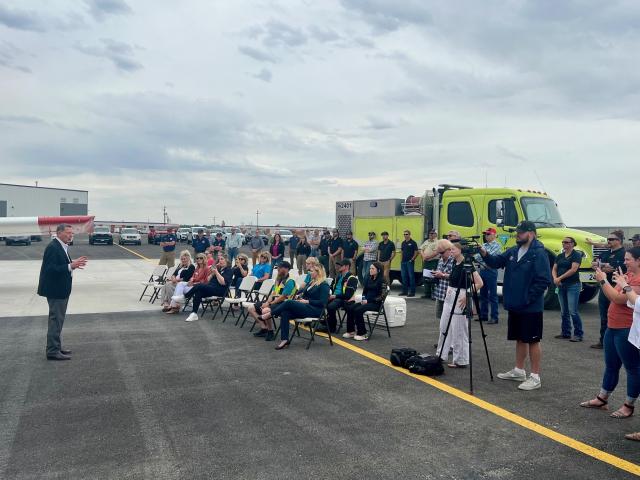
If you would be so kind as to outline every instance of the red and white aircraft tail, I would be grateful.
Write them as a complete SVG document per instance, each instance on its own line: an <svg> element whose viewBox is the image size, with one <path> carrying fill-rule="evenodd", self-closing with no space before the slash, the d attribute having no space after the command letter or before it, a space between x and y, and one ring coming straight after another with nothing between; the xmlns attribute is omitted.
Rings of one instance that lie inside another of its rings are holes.
<svg viewBox="0 0 640 480"><path fill-rule="evenodd" d="M33 235L50 236L56 232L56 227L60 224L64 223L69 224L73 227L74 234L85 233L89 233L93 230L94 220L95 216L41 216L39 217L4 217L0 218L0 237L23 235Z"/></svg>

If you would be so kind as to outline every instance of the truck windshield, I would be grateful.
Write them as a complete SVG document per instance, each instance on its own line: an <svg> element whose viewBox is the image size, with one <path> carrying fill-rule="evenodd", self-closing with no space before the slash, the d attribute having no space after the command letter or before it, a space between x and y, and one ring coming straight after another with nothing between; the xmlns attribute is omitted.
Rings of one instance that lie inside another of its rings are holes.
<svg viewBox="0 0 640 480"><path fill-rule="evenodd" d="M526 219L535 223L537 227L564 227L566 226L563 221L555 201L549 198L537 197L522 197L521 202Z"/></svg>

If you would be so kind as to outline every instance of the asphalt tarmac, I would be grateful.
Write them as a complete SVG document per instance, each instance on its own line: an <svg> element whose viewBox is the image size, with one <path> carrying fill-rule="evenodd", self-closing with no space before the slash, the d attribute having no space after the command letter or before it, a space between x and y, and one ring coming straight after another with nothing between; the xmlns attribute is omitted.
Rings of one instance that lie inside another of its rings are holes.
<svg viewBox="0 0 640 480"><path fill-rule="evenodd" d="M431 300L409 299L407 326L392 329L390 339L379 329L369 342L337 342L332 348L325 339L318 339L307 351L298 339L284 352L221 319L184 323L184 315L170 316L154 312L119 312L68 316L64 330L64 345L74 351L70 362L47 362L44 355L46 317L1 318L0 328L0 479L173 478L267 479L344 478L362 479L591 478L632 478L625 467L640 462L639 445L624 439L624 433L640 430L637 419L613 420L606 412L579 408L578 403L593 396L598 390L603 368L602 351L588 348L597 338L599 321L595 301L581 307L586 332L583 344L553 339L559 331L559 312L546 312L541 390L521 392L514 381L490 380L478 323L472 326L475 397L490 403L486 409L465 400L470 370L447 370L434 387L377 362L371 355L387 358L393 346L412 346L423 352L432 352L438 331ZM514 344L507 341L504 311L499 326L486 325L487 343L494 374L512 368ZM572 441L556 441L490 411L493 405L596 449L571 448ZM87 253L95 259L133 254L116 246L89 246L78 242L71 249L72 257ZM0 259L39 258L44 245L0 247ZM618 390L611 396L613 409L623 402L626 380L622 371ZM157 259L157 245L126 248ZM349 343L365 352L347 349Z"/></svg>

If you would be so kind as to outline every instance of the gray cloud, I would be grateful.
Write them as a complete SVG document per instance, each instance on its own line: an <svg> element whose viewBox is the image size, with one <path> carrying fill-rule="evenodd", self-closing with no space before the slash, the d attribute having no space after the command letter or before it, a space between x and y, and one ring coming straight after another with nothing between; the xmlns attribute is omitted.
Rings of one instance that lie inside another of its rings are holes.
<svg viewBox="0 0 640 480"><path fill-rule="evenodd" d="M247 56L255 60L262 62L276 63L277 59L272 55L266 52L250 46L239 46L238 49L242 54Z"/></svg>
<svg viewBox="0 0 640 480"><path fill-rule="evenodd" d="M316 40L323 43L336 41L342 38L336 31L330 28L322 28L316 25L312 25L309 29L310 35Z"/></svg>
<svg viewBox="0 0 640 480"><path fill-rule="evenodd" d="M102 45L95 46L77 45L77 50L85 54L110 60L118 70L126 72L133 72L142 68L142 64L134 59L134 49L131 45L118 41L110 39L101 39Z"/></svg>
<svg viewBox="0 0 640 480"><path fill-rule="evenodd" d="M368 123L364 128L368 129L377 130L383 130L392 129L397 127L401 125L404 121L396 121L389 118L385 118L371 115L367 117Z"/></svg>
<svg viewBox="0 0 640 480"><path fill-rule="evenodd" d="M98 21L102 21L109 15L121 15L130 14L132 11L128 4L123 0L85 0L91 15Z"/></svg>
<svg viewBox="0 0 640 480"><path fill-rule="evenodd" d="M269 69L265 68L264 67L261 71L256 74L253 75L253 77L268 83L271 82L272 77L272 73Z"/></svg>
<svg viewBox="0 0 640 480"><path fill-rule="evenodd" d="M307 41L307 36L303 31L278 20L270 20L263 25L262 33L258 34L258 38L261 38L264 45L268 47L277 47L281 46L296 47L305 44Z"/></svg>
<svg viewBox="0 0 640 480"><path fill-rule="evenodd" d="M432 23L432 17L429 11L430 3L419 0L406 0L401 2L384 0L341 0L341 4L348 10L352 11L359 15L377 31L393 31L402 27L407 24L428 25Z"/></svg>
<svg viewBox="0 0 640 480"><path fill-rule="evenodd" d="M45 30L45 20L35 11L31 10L13 9L0 4L0 23L10 28L21 30L36 31L40 32Z"/></svg>
<svg viewBox="0 0 640 480"><path fill-rule="evenodd" d="M60 30L64 31L76 29L84 26L84 21L82 17L74 12L61 17L55 17L42 14L37 11L7 7L7 6L0 4L0 23L11 29L36 32L44 32L48 30Z"/></svg>
<svg viewBox="0 0 640 480"><path fill-rule="evenodd" d="M0 44L0 66L25 73L32 73L32 70L28 67L21 64L19 58L22 57L24 52L13 44L3 40Z"/></svg>

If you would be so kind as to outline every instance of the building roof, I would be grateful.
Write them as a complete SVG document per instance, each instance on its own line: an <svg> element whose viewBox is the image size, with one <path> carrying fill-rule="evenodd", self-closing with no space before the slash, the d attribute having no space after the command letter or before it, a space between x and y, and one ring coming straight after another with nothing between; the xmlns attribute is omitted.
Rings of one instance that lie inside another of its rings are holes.
<svg viewBox="0 0 640 480"><path fill-rule="evenodd" d="M0 183L0 186L8 186L25 188L40 189L58 190L63 191L68 191L79 192L88 193L88 190L70 189L62 188L48 187L44 187L32 185L24 185L14 184L4 183Z"/></svg>

